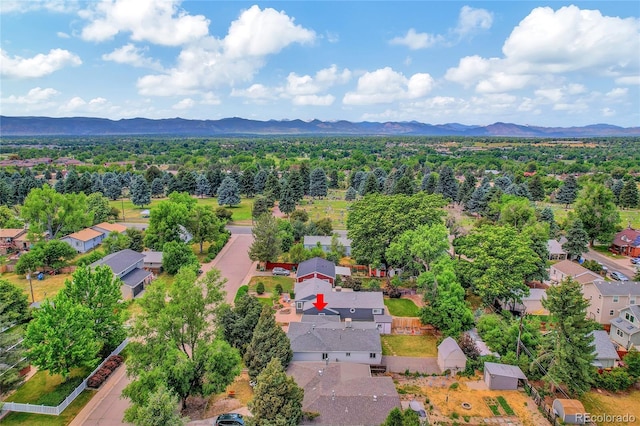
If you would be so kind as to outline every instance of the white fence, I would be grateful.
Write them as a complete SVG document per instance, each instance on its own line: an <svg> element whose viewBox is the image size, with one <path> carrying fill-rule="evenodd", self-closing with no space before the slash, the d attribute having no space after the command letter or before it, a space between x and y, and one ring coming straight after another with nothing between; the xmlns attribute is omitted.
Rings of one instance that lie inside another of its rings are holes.
<svg viewBox="0 0 640 426"><path fill-rule="evenodd" d="M125 339L102 363L87 376L65 400L57 406L51 406L27 404L23 403L7 402L2 406L2 411L9 411L33 413L37 414L60 415L87 387L87 380L103 366L110 356L119 354L128 344L128 339Z"/></svg>

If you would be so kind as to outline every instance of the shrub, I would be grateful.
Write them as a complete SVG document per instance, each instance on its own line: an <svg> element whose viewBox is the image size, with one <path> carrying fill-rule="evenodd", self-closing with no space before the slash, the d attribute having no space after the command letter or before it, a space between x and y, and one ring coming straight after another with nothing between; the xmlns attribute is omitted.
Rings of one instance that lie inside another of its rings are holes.
<svg viewBox="0 0 640 426"><path fill-rule="evenodd" d="M258 295L262 295L265 291L265 287L263 282L261 281L259 281L256 286L256 291Z"/></svg>
<svg viewBox="0 0 640 426"><path fill-rule="evenodd" d="M604 371L600 374L597 374L595 378L595 383L596 387L606 389L606 390L615 392L628 389L634 383L634 379L629 374L625 368L615 368L609 371Z"/></svg>
<svg viewBox="0 0 640 426"><path fill-rule="evenodd" d="M232 217L232 211L223 207L217 207L215 211L216 216L220 219L226 222L227 222L231 221Z"/></svg>
<svg viewBox="0 0 640 426"><path fill-rule="evenodd" d="M101 259L106 255L103 251L99 250L96 250L81 258L77 261L77 266L81 267L86 266L92 263Z"/></svg>
<svg viewBox="0 0 640 426"><path fill-rule="evenodd" d="M279 295L283 293L283 288L281 284L279 283L277 283L275 287L275 292L278 296Z"/></svg>
<svg viewBox="0 0 640 426"><path fill-rule="evenodd" d="M455 390L459 388L459 383L457 382L455 382L453 383L449 386L450 391L451 390Z"/></svg>

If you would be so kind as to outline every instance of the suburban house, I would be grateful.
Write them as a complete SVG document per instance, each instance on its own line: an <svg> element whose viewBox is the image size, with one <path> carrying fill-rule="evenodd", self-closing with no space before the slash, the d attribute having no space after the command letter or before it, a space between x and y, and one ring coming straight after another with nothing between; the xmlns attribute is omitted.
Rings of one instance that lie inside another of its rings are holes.
<svg viewBox="0 0 640 426"><path fill-rule="evenodd" d="M27 230L23 228L12 228L10 229L0 229L0 254L6 254L14 251L18 251L23 250L28 248L28 243L25 238L26 236Z"/></svg>
<svg viewBox="0 0 640 426"><path fill-rule="evenodd" d="M534 289L529 289L529 294L522 297L521 302L501 300L500 304L502 308L513 312L517 312L535 315L548 315L549 312L542 305L542 300L546 298L546 289L532 288Z"/></svg>
<svg viewBox="0 0 640 426"><path fill-rule="evenodd" d="M561 237L561 240L549 239L547 242L547 248L549 253L548 260L552 261L555 260L563 260L567 259L567 254L561 246L567 241L565 237Z"/></svg>
<svg viewBox="0 0 640 426"><path fill-rule="evenodd" d="M616 234L610 248L617 253L633 257L637 257L640 256L640 231L629 227Z"/></svg>
<svg viewBox="0 0 640 426"><path fill-rule="evenodd" d="M336 273L335 270L335 264L332 262L318 257L317 257L301 262L298 266L296 273L296 284L313 278L317 278L328 282L333 286L335 282Z"/></svg>
<svg viewBox="0 0 640 426"><path fill-rule="evenodd" d="M554 399L552 406L555 415L561 420L563 424L586 424L587 413L583 405L579 400L573 399Z"/></svg>
<svg viewBox="0 0 640 426"><path fill-rule="evenodd" d="M304 249L311 250L319 245L325 253L331 252L332 240L333 236L304 236L303 241ZM337 243L341 245L345 248L345 252L346 256L351 256L351 240L345 237L337 237Z"/></svg>
<svg viewBox="0 0 640 426"><path fill-rule="evenodd" d="M84 253L98 246L106 236L104 233L90 228L87 228L80 231L68 235L60 239L60 240L67 243L77 251L80 253Z"/></svg>
<svg viewBox="0 0 640 426"><path fill-rule="evenodd" d="M615 367L615 362L621 360L614 345L611 341L607 332L603 330L596 330L590 333L594 338L594 353L595 359L591 364L600 369L611 368Z"/></svg>
<svg viewBox="0 0 640 426"><path fill-rule="evenodd" d="M517 390L520 379L526 381L526 377L520 368L516 366L489 362L484 362L484 381L490 390Z"/></svg>
<svg viewBox="0 0 640 426"><path fill-rule="evenodd" d="M299 284L295 288L295 301L296 313L301 313L305 315L335 315L344 320L348 318L354 321L374 321L376 316L380 316L385 317L385 307L383 301L383 294L380 292L368 292L336 291L332 289L328 289L315 281L306 286L303 291L299 291ZM315 306L317 298L317 294L322 294L324 301L327 305L320 310ZM382 321L386 318L378 318Z"/></svg>
<svg viewBox="0 0 640 426"><path fill-rule="evenodd" d="M348 321L342 322L336 317L327 317L317 316L311 321L291 322L287 332L293 353L293 361L344 362L379 365L382 359L382 351L380 335L374 323L356 322Z"/></svg>
<svg viewBox="0 0 640 426"><path fill-rule="evenodd" d="M458 371L463 371L466 367L467 357L457 343L452 337L447 337L442 341L438 347L437 363L442 372L449 370L451 375L455 375Z"/></svg>
<svg viewBox="0 0 640 426"><path fill-rule="evenodd" d="M581 284L585 284L590 283L596 280L600 280L603 278L598 274L585 268L579 264L570 260L563 260L551 266L549 272L550 279L552 282L559 283L563 280L569 277Z"/></svg>
<svg viewBox="0 0 640 426"><path fill-rule="evenodd" d="M123 225L115 223L103 222L98 224L91 227L91 228L104 234L105 234L105 238L112 232L122 233L126 231L127 227Z"/></svg>
<svg viewBox="0 0 640 426"><path fill-rule="evenodd" d="M350 363L300 362L293 361L288 365L287 372L304 391L302 407L304 411L320 413L314 420L302 420L301 425L328 426L378 426L384 423L389 412L394 408L401 408L400 399L391 376L372 377L369 366L365 364Z"/></svg>
<svg viewBox="0 0 640 426"><path fill-rule="evenodd" d="M153 272L155 274L161 273L163 269L162 264L163 256L163 252L159 251L143 251L142 254L144 257L143 267L145 270Z"/></svg>
<svg viewBox="0 0 640 426"><path fill-rule="evenodd" d="M632 346L640 349L640 305L633 304L620 310L618 317L613 319L611 322L610 336L612 340L629 350Z"/></svg>
<svg viewBox="0 0 640 426"><path fill-rule="evenodd" d="M95 267L105 265L110 267L115 277L119 278L122 282L121 291L124 299L126 300L134 298L140 294L153 277L152 273L143 269L144 257L141 253L129 249L125 249L115 253L110 254L90 265L91 267Z"/></svg>
<svg viewBox="0 0 640 426"><path fill-rule="evenodd" d="M593 282L586 284L582 287L584 297L590 302L587 308L587 317L601 324L608 330L612 320L619 317L619 311L630 305L636 305L640 300L640 283L632 281L616 281L612 282L601 280L597 280Z"/></svg>

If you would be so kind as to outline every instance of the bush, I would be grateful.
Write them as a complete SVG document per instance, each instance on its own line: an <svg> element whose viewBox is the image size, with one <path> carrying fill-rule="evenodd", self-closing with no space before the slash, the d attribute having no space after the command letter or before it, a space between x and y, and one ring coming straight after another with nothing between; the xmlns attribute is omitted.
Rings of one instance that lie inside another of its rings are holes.
<svg viewBox="0 0 640 426"><path fill-rule="evenodd" d="M232 211L223 207L217 207L215 211L216 216L220 219L226 222L227 222L231 221L232 217Z"/></svg>
<svg viewBox="0 0 640 426"><path fill-rule="evenodd" d="M600 374L597 374L595 378L595 386L610 391L614 392L626 390L633 385L634 381L625 368L615 368L609 371L604 371Z"/></svg>
<svg viewBox="0 0 640 426"><path fill-rule="evenodd" d="M279 295L283 293L283 288L281 284L279 283L277 283L275 287L275 294Z"/></svg>
<svg viewBox="0 0 640 426"><path fill-rule="evenodd" d="M97 388L101 386L104 382L122 363L124 359L121 355L111 355L99 370L90 377L87 381L87 386L93 388Z"/></svg>
<svg viewBox="0 0 640 426"><path fill-rule="evenodd" d="M96 250L81 258L76 262L77 266L81 267L86 266L92 263L101 259L106 255L103 251L99 250Z"/></svg>
<svg viewBox="0 0 640 426"><path fill-rule="evenodd" d="M256 291L258 295L260 295L264 294L265 290L265 287L263 282L261 281L259 281L256 286Z"/></svg>
<svg viewBox="0 0 640 426"><path fill-rule="evenodd" d="M244 285L240 287L237 292L234 301L234 303L237 303L244 295L248 294L248 291L249 289L247 285Z"/></svg>

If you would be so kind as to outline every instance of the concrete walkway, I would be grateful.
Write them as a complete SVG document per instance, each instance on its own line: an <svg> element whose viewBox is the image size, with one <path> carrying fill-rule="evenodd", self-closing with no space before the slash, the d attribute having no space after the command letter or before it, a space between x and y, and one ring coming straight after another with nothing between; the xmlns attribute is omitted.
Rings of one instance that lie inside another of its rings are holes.
<svg viewBox="0 0 640 426"><path fill-rule="evenodd" d="M390 356L382 356L381 364L386 366L388 372L403 373L407 370L412 373L418 372L424 374L440 374L442 373L437 364L437 357L412 357Z"/></svg>

